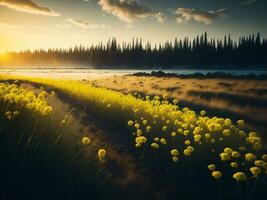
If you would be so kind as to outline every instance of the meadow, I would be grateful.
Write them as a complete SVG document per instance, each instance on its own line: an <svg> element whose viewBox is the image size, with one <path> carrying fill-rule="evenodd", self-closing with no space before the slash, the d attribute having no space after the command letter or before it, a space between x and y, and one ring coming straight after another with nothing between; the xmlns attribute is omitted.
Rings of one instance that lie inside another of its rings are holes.
<svg viewBox="0 0 267 200"><path fill-rule="evenodd" d="M267 194L266 176L267 172L266 129L266 97L267 80L209 79L191 79L124 76L93 80L71 80L25 77L0 75L1 126L0 133L2 163L1 168L1 196L5 198L54 199L185 199L265 199Z"/></svg>

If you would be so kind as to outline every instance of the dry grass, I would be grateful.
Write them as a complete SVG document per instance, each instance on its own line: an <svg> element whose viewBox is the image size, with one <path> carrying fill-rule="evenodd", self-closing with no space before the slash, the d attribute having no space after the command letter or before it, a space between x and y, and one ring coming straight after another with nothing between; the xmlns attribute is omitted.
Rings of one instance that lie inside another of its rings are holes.
<svg viewBox="0 0 267 200"><path fill-rule="evenodd" d="M129 76L116 76L112 78L98 79L89 81L87 82L98 87L103 87L108 88L126 93L133 93L135 92L148 95L157 95L168 94L170 97L179 99L183 105L194 107L196 109L205 109L217 115L231 116L235 118L242 118L250 120L252 126L260 130L266 130L265 125L267 122L266 113L267 115L267 80L249 80L227 79L192 79L170 78L141 77Z"/></svg>

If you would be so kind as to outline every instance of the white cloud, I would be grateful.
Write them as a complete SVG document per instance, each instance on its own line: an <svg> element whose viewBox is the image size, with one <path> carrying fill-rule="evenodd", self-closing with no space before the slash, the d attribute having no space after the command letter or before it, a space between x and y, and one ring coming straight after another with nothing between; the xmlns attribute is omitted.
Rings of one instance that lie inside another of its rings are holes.
<svg viewBox="0 0 267 200"><path fill-rule="evenodd" d="M241 4L245 5L249 5L253 4L257 2L257 0L244 0L246 1L242 1Z"/></svg>
<svg viewBox="0 0 267 200"><path fill-rule="evenodd" d="M66 20L71 23L79 27L84 28L89 28L93 29L102 28L109 28L111 27L104 24L96 24L92 22L78 20L69 18L66 19Z"/></svg>
<svg viewBox="0 0 267 200"><path fill-rule="evenodd" d="M133 0L99 0L99 5L101 6L102 10L108 13L110 13L122 20L128 23L132 23L132 22L137 20L140 18L145 18L149 17L155 19L160 22L166 21L166 17L163 12L162 14L161 12L157 12L149 8L139 4L137 1Z"/></svg>
<svg viewBox="0 0 267 200"><path fill-rule="evenodd" d="M207 24L212 24L214 20L218 18L222 18L226 17L227 10L223 9L215 10L216 11L210 10L206 11L202 10L198 10L185 8L177 8L175 12L175 13L179 15L176 19L176 22L179 23L187 22L192 20L196 20L195 21Z"/></svg>
<svg viewBox="0 0 267 200"><path fill-rule="evenodd" d="M0 0L0 6L4 6L14 10L31 14L39 15L54 16L60 16L60 14L47 7L44 7L39 5L31 0Z"/></svg>
<svg viewBox="0 0 267 200"><path fill-rule="evenodd" d="M11 29L15 30L20 28L20 26L11 24L3 23L0 22L0 28L9 29Z"/></svg>

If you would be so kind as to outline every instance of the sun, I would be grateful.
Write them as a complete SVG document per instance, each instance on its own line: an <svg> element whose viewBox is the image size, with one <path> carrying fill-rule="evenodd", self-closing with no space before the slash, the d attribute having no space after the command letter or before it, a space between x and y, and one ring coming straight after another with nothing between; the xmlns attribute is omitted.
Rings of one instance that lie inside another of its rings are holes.
<svg viewBox="0 0 267 200"><path fill-rule="evenodd" d="M5 61L9 60L10 55L7 53L1 53L0 56L0 61Z"/></svg>

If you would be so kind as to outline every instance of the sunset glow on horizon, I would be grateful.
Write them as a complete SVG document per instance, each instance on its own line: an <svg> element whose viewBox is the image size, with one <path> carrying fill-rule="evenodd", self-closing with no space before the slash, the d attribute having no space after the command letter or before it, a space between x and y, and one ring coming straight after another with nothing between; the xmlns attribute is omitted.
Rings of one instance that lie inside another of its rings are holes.
<svg viewBox="0 0 267 200"><path fill-rule="evenodd" d="M209 36L220 38L227 34L231 34L235 40L240 36L260 32L262 36L267 37L266 19L267 17L266 11L266 3L262 0L206 0L202 1L192 0L166 1L158 0L0 0L0 52L13 51L19 51L29 49L67 48L82 44L82 45L87 46L101 42L106 42L109 38L116 37L119 42L130 42L133 37L137 38L142 38L144 42L150 41L153 44L172 40L176 37L180 38L187 37L192 38L207 31Z"/></svg>

